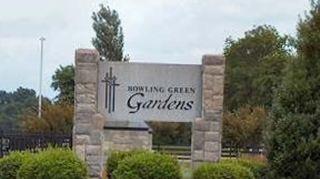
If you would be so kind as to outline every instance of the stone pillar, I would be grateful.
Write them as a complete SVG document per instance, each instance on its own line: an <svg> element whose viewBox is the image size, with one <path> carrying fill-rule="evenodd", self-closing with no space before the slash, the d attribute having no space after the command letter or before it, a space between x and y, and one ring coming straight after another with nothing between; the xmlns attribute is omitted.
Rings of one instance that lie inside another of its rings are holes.
<svg viewBox="0 0 320 179"><path fill-rule="evenodd" d="M192 162L194 167L196 167L203 162L216 162L220 160L221 154L222 121L223 103L224 75L225 64L225 60L223 56L204 55L202 59L202 117L195 119L192 129Z"/></svg>
<svg viewBox="0 0 320 179"><path fill-rule="evenodd" d="M88 164L89 176L91 178L99 178L100 174L103 169L103 164L104 160L102 147L103 137L103 130L104 120L102 116L97 113L97 91L98 69L99 53L94 50L80 49L76 51L75 58L75 113L74 117L73 138L73 148L79 157L83 160Z"/></svg>

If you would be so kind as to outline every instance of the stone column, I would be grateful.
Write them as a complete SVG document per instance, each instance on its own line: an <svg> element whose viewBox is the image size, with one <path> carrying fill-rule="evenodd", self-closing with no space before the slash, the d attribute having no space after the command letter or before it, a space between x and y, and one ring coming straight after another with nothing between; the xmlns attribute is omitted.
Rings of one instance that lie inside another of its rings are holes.
<svg viewBox="0 0 320 179"><path fill-rule="evenodd" d="M223 100L224 78L225 60L223 56L208 55L204 55L202 59L202 117L195 119L192 129L192 162L194 167L196 167L203 162L216 162L220 160L221 154L221 147L222 125Z"/></svg>
<svg viewBox="0 0 320 179"><path fill-rule="evenodd" d="M93 50L84 49L76 50L75 59L75 113L74 117L73 140L73 148L79 157L83 160L88 164L89 176L91 178L99 178L100 174L103 169L103 159L104 159L102 150L103 132L104 119L101 115L97 114L97 90L98 70L98 66L99 55L97 51Z"/></svg>

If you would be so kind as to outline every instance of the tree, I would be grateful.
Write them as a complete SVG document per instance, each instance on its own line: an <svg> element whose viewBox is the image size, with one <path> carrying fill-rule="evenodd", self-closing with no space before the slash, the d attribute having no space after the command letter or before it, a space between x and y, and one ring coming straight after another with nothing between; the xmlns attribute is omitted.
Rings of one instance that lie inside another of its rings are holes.
<svg viewBox="0 0 320 179"><path fill-rule="evenodd" d="M261 145L262 141L262 132L265 125L266 120L267 116L267 111L262 107L256 107L244 106L233 112L225 112L223 120L223 141L228 142L235 146L239 149L248 146L246 145L257 146Z"/></svg>
<svg viewBox="0 0 320 179"><path fill-rule="evenodd" d="M282 71L286 65L289 54L287 51L288 43L288 38L284 36L280 36L276 29L274 27L263 25L265 26L259 26L249 31L245 32L245 36L236 40L228 38L226 42L226 46L224 49L224 54L226 58L226 69L225 92L225 109L231 111L246 105L271 107L273 92L281 82Z"/></svg>
<svg viewBox="0 0 320 179"><path fill-rule="evenodd" d="M111 10L109 6L105 7L101 3L99 12L94 12L92 16L93 21L93 28L96 33L96 37L92 39L92 44L99 52L102 60L113 61L123 61L123 38L124 38L122 30L121 23L118 13L114 10Z"/></svg>
<svg viewBox="0 0 320 179"><path fill-rule="evenodd" d="M69 65L64 67L60 65L58 69L56 70L54 75L52 77L53 83L52 81L51 86L54 90L59 92L60 93L56 96L57 102L61 104L61 103L72 104L74 103L74 84L75 86L74 77L75 73L74 71L74 67L73 65Z"/></svg>
<svg viewBox="0 0 320 179"><path fill-rule="evenodd" d="M43 107L42 116L40 120L37 115L37 111L33 110L30 110L27 112L21 117L23 129L27 131L27 132L38 133L48 133L52 132L53 133L68 134L72 132L73 122L74 107L72 105L64 104L53 104L55 105L49 104L51 105L44 105Z"/></svg>
<svg viewBox="0 0 320 179"><path fill-rule="evenodd" d="M275 98L272 110L270 121L266 135L266 142L268 149L268 158L271 168L272 174L278 178L320 178L320 97L320 46L320 3L313 2L312 7L305 19L300 19L297 30L298 31L296 44L297 50L297 56L289 65L281 85L275 94Z"/></svg>
<svg viewBox="0 0 320 179"><path fill-rule="evenodd" d="M27 110L31 108L36 109L37 107L37 98L36 93L34 90L26 88L19 87L16 91L12 92L0 91L0 122L2 127L5 128L18 127L19 125L19 117ZM46 98L44 98L44 103L50 103L50 101Z"/></svg>

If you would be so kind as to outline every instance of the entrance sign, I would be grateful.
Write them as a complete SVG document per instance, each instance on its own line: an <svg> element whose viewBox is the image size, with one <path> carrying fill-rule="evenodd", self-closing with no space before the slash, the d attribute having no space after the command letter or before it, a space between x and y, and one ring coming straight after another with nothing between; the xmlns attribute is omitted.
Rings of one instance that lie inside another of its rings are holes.
<svg viewBox="0 0 320 179"><path fill-rule="evenodd" d="M90 178L100 178L107 158L111 149L124 150L135 148L152 149L152 132L146 125L140 125L147 121L192 122L191 157L193 168L204 162L218 162L221 157L221 145L224 79L225 60L223 56L215 55L203 55L202 64L196 65L158 64L101 61L98 51L87 49L80 49L75 52L75 109L73 135L73 148L79 157L88 164Z"/></svg>
<svg viewBox="0 0 320 179"><path fill-rule="evenodd" d="M180 122L191 122L196 118L201 117L201 90L202 84L201 69L201 65L187 65L165 64L137 63L113 62L99 61L98 90L98 111L109 119L116 121L157 121Z"/></svg>

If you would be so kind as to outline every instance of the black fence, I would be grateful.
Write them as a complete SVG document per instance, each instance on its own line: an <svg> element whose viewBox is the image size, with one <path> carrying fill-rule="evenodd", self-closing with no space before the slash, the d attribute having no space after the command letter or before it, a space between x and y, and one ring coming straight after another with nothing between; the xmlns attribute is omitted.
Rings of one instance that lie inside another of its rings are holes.
<svg viewBox="0 0 320 179"><path fill-rule="evenodd" d="M35 152L43 149L49 147L47 146L67 147L71 148L72 146L72 134L66 134L44 133L30 133L19 131L8 131L0 130L0 157L2 157L8 154L12 151L20 151L29 150L27 151Z"/></svg>

